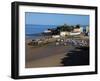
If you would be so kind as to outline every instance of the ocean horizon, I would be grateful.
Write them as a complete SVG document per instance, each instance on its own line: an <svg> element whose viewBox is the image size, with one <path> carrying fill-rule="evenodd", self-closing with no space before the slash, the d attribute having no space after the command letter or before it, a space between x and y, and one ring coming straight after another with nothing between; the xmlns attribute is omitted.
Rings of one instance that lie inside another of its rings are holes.
<svg viewBox="0 0 100 81"><path fill-rule="evenodd" d="M26 36L37 35L41 35L42 32L48 29L53 28L55 28L60 25L34 25L26 24L25 27L25 34ZM84 25L80 26L84 28L82 29L86 29L86 27L87 25L82 26Z"/></svg>
<svg viewBox="0 0 100 81"><path fill-rule="evenodd" d="M26 35L37 34L41 33L49 28L56 28L58 26L56 25L25 25L25 33Z"/></svg>

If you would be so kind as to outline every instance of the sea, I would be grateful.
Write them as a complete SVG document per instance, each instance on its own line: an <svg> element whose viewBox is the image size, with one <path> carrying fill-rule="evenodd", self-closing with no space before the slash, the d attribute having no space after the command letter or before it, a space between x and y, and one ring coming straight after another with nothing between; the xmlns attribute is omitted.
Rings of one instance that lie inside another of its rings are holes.
<svg viewBox="0 0 100 81"><path fill-rule="evenodd" d="M34 39L39 38L43 37L42 36L41 32L42 34L43 32L44 31L51 28L56 28L58 26L56 25L25 25L25 34L26 38L31 39L32 38L36 38Z"/></svg>
<svg viewBox="0 0 100 81"><path fill-rule="evenodd" d="M31 38L38 38L42 37L41 33L46 30L51 28L55 28L59 25L34 25L26 24L25 27L25 34L26 38L30 39ZM84 32L86 28L86 25L80 27L83 27Z"/></svg>

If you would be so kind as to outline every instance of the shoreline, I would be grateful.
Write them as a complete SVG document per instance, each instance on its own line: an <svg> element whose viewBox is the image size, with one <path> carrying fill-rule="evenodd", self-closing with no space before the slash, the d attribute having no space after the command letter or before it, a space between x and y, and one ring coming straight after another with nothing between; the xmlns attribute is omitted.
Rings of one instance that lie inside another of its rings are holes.
<svg viewBox="0 0 100 81"><path fill-rule="evenodd" d="M50 45L46 45L39 47L41 46L35 47L34 47L30 45L27 44L33 39L26 39L25 42L25 47L26 45L25 51L26 55L25 53L25 67L28 68L43 67L51 67L64 66L62 62L62 59L66 57L67 57L67 53L68 53L73 50L75 50L75 46L73 46L67 45L69 46L57 45L57 46L53 43L48 44Z"/></svg>
<svg viewBox="0 0 100 81"><path fill-rule="evenodd" d="M42 67L50 67L59 66L63 65L60 63L62 58L64 58L66 53L75 48L71 47L70 48L66 46L51 46L53 45L48 46L33 48L33 47L26 44L26 58L25 63L26 63L25 67L27 68Z"/></svg>

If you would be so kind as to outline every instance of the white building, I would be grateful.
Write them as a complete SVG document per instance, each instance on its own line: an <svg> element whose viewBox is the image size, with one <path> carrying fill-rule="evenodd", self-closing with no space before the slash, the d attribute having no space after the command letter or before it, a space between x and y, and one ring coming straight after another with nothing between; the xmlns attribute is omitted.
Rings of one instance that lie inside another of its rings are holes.
<svg viewBox="0 0 100 81"><path fill-rule="evenodd" d="M80 27L80 32L83 32L83 27Z"/></svg>
<svg viewBox="0 0 100 81"><path fill-rule="evenodd" d="M45 30L44 33L50 33L52 31L50 30Z"/></svg>
<svg viewBox="0 0 100 81"><path fill-rule="evenodd" d="M60 36L65 37L63 36L69 35L69 32L65 31L61 31L63 32L60 32Z"/></svg>
<svg viewBox="0 0 100 81"><path fill-rule="evenodd" d="M59 35L52 35L52 38L59 38L61 36Z"/></svg>
<svg viewBox="0 0 100 81"><path fill-rule="evenodd" d="M71 37L72 36L76 35L80 35L82 33L80 32L70 32Z"/></svg>
<svg viewBox="0 0 100 81"><path fill-rule="evenodd" d="M73 32L83 32L83 27L79 27L81 28L74 28Z"/></svg>
<svg viewBox="0 0 100 81"><path fill-rule="evenodd" d="M89 26L86 26L86 33L89 33Z"/></svg>

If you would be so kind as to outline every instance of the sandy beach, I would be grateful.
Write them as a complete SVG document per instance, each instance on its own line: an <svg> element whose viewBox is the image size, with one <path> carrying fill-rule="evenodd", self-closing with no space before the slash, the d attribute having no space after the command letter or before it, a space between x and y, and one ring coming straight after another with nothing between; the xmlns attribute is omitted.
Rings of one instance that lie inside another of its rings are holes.
<svg viewBox="0 0 100 81"><path fill-rule="evenodd" d="M87 52L86 50L84 51L82 50L87 48L88 47L85 47L81 46L84 48L79 49L75 47L77 46L69 45L56 45L56 42L51 42L47 44L40 46L36 46L28 45L28 43L29 43L33 40L31 39L26 39L25 44L26 45L25 48L25 67L27 68L48 67L53 67L64 66L68 66L83 65L89 65L89 49L87 49ZM73 38L74 40L78 39L79 40L88 40L88 37L83 37L79 38L79 37L77 38ZM71 54L69 53L72 52ZM68 39L67 37L66 39ZM78 50L80 51L77 51Z"/></svg>
<svg viewBox="0 0 100 81"><path fill-rule="evenodd" d="M70 52L69 51L74 49L74 47L70 46L57 46L53 43L51 43L51 44L47 46L37 47L35 48L31 46L27 45L27 42L29 42L29 40L27 40L26 45L26 66L25 64L26 68L41 67L51 67L62 66L61 61L61 59L65 57L66 53Z"/></svg>

